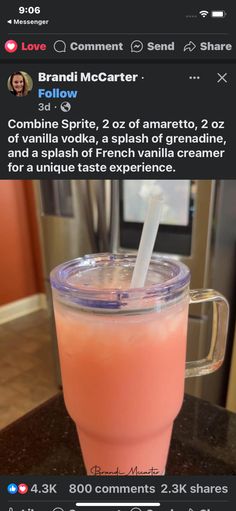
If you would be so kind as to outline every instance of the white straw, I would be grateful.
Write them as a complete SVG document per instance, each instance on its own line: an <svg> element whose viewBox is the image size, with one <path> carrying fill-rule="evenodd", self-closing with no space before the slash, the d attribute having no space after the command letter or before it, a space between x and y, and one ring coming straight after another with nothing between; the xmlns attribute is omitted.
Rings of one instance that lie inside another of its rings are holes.
<svg viewBox="0 0 236 511"><path fill-rule="evenodd" d="M140 242L130 287L135 288L144 287L149 266L157 233L159 226L163 202L162 196L155 189L151 195L149 200L147 212L143 228Z"/></svg>

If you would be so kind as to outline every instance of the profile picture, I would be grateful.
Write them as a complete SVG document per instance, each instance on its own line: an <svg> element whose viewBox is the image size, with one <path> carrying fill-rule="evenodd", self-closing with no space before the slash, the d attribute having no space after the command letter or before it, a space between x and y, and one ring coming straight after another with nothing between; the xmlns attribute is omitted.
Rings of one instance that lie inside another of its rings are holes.
<svg viewBox="0 0 236 511"><path fill-rule="evenodd" d="M8 89L11 93L12 94L18 97L21 97L26 96L29 94L33 87L33 82L31 76L27 73L23 71L15 71L9 76L7 84Z"/></svg>

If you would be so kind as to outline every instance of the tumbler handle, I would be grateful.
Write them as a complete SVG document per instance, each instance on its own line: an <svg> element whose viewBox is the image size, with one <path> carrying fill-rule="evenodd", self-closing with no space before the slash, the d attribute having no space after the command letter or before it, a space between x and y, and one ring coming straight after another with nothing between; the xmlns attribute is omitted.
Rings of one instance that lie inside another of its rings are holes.
<svg viewBox="0 0 236 511"><path fill-rule="evenodd" d="M212 302L213 306L212 333L210 349L206 358L195 361L190 361L186 363L186 369L185 376L190 377L201 376L216 371L221 365L224 359L226 344L228 327L229 311L229 306L225 297L215 290L209 289L199 289L195 290L190 290L190 304L208 302Z"/></svg>

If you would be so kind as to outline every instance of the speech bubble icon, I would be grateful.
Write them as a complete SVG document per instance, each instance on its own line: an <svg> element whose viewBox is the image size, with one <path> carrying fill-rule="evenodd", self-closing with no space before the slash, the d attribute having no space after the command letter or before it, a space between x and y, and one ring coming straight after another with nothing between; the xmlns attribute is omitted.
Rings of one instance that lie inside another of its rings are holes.
<svg viewBox="0 0 236 511"><path fill-rule="evenodd" d="M142 51L144 46L142 41L138 40L133 40L135 41L132 41L130 49L131 49L131 53L132 52L138 53Z"/></svg>
<svg viewBox="0 0 236 511"><path fill-rule="evenodd" d="M53 47L56 52L61 53L66 52L66 44L64 40L57 40L56 42L55 40Z"/></svg>

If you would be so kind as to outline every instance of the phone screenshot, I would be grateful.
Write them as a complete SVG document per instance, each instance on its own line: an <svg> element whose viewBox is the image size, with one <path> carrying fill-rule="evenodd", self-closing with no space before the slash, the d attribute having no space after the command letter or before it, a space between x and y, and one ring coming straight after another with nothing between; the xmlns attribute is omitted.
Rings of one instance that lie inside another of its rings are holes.
<svg viewBox="0 0 236 511"><path fill-rule="evenodd" d="M101 509L111 511L230 511L234 509L236 465L236 197L235 158L236 7L232 2L169 1L97 0L57 2L13 0L2 5L0 66L1 142L0 213L0 511L76 511Z"/></svg>

